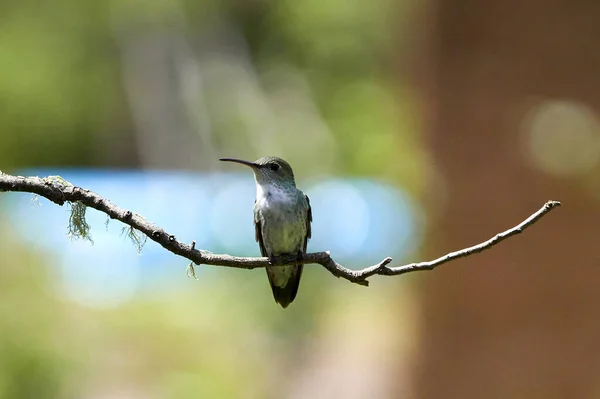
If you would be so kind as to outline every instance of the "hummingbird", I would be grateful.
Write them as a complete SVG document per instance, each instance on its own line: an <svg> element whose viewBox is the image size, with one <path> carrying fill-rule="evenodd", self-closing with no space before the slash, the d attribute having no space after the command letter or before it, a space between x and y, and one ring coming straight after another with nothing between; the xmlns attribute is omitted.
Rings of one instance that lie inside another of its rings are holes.
<svg viewBox="0 0 600 399"><path fill-rule="evenodd" d="M308 240L311 236L312 212L308 196L296 187L294 175L292 168L284 159L268 156L252 162L231 158L221 158L220 161L233 162L248 166L253 170L256 186L256 198L254 204L254 216L255 238L259 245L261 256L269 258L272 265L276 257L284 255L297 255L300 260L306 252ZM275 301L285 309L296 297L303 269L303 264L287 266L267 266L266 270Z"/></svg>

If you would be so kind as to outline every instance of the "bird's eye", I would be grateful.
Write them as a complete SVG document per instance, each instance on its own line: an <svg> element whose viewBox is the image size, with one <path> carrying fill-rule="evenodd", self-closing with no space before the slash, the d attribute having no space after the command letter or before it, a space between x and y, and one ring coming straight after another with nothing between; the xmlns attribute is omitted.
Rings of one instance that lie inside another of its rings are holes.
<svg viewBox="0 0 600 399"><path fill-rule="evenodd" d="M279 164L273 162L269 164L269 168L274 171L278 171L280 167Z"/></svg>

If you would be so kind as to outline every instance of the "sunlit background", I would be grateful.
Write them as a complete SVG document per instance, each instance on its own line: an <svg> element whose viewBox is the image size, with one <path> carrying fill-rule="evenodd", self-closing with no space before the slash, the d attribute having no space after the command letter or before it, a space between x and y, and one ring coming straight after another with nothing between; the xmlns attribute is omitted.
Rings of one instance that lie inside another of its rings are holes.
<svg viewBox="0 0 600 399"><path fill-rule="evenodd" d="M320 266L306 266L297 299L285 311L275 303L264 271L197 266L197 280L186 276L187 262L149 240L139 254L119 223L92 209L87 212L93 243L68 237L69 210L28 194L0 193L0 398L490 398L596 398L600 396L600 318L600 257L597 252L600 223L600 79L600 8L591 3L524 1L331 1L86 1L40 2L10 0L0 5L0 171L22 175L59 175L153 221L184 242L195 241L197 248L240 256L258 256L252 222L254 183L250 169L217 161L221 156L253 160L266 155L281 156L293 166L298 186L311 197L314 221L309 251L330 250L336 260L356 270L392 255L395 265L432 258L484 240L520 222L551 198L565 205L526 232L485 253L444 265L432 272L393 277L372 277L368 289L334 277Z"/></svg>

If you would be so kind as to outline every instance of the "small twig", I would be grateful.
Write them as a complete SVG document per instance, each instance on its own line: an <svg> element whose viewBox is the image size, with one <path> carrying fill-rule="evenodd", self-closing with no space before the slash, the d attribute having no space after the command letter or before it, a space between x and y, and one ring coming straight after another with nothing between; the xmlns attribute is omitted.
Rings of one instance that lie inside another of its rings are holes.
<svg viewBox="0 0 600 399"><path fill-rule="evenodd" d="M550 200L543 205L540 209L516 226L503 232L497 234L490 239L481 243L464 249L449 253L431 261L413 263L401 266L389 268L384 273L374 273L372 274L394 275L398 275L414 271L431 270L438 266L456 259L465 257L482 252L490 248L504 240L510 237L521 233L527 228L535 223L554 208L561 206L559 201Z"/></svg>
<svg viewBox="0 0 600 399"><path fill-rule="evenodd" d="M180 242L172 235L137 214L119 207L95 193L88 190L73 186L56 178L46 179L35 177L25 177L0 174L0 191L28 192L44 197L58 205L62 205L66 202L74 203L79 202L106 214L137 230L169 251L185 258L197 265L207 265L251 269L273 266L282 266L300 264L320 264L334 275L354 283L367 286L367 278L376 275L393 276L416 271L431 270L442 264L486 250L514 235L519 234L532 225L553 209L561 205L559 201L549 201L539 210L518 225L497 235L490 239L474 246L450 253L431 261L410 264L394 267L388 266L392 259L388 257L377 264L360 270L352 270L334 261L328 252L309 253L298 259L296 255L276 258L274 264L270 265L268 257L239 257L223 254L213 254L207 251L195 249L195 242L189 245Z"/></svg>

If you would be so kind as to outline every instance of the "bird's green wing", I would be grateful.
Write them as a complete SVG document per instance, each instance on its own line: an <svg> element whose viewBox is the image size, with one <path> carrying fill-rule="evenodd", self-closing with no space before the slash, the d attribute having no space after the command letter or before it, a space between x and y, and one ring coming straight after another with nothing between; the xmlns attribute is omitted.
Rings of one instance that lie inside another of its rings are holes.
<svg viewBox="0 0 600 399"><path fill-rule="evenodd" d="M307 210L306 231L306 236L304 242L303 252L306 253L308 239L310 239L312 234L311 232L312 212L309 198L305 193L304 195L306 201L308 209Z"/></svg>
<svg viewBox="0 0 600 399"><path fill-rule="evenodd" d="M254 214L255 237L256 241L258 242L261 254L264 258L269 256L265 248L263 239L262 234L262 228L260 214L258 209L255 209Z"/></svg>

